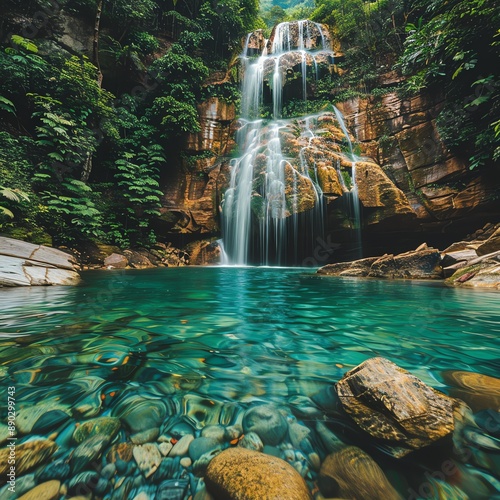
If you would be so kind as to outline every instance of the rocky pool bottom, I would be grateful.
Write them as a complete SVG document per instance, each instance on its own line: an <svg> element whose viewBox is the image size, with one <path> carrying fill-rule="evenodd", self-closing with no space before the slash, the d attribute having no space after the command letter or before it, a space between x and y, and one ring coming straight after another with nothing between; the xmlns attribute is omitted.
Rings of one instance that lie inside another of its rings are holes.
<svg viewBox="0 0 500 500"><path fill-rule="evenodd" d="M500 499L500 318L500 304L497 293L447 288L438 283L318 277L312 270L220 267L84 273L81 286L0 290L0 369L3 392L0 463L3 478L2 499L208 499L205 478L213 499L270 497L282 500L317 498L399 498ZM388 359L438 391L464 401L471 410L449 401L440 412L391 382L396 376L388 376L388 388L376 383L378 397L364 389L364 383L337 384L359 364L376 357ZM9 440L8 391L14 390L16 441ZM372 405L370 410L349 410L345 403L360 397ZM11 472L8 462L12 448L15 452L15 493L9 491ZM418 447L415 440L423 431L431 444ZM425 420L433 412L440 418ZM413 426L425 422L418 432Z"/></svg>

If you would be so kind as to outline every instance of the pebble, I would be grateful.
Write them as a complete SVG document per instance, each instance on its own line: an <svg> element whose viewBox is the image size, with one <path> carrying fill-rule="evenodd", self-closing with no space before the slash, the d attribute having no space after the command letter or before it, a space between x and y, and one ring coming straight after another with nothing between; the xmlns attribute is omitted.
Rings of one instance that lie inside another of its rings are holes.
<svg viewBox="0 0 500 500"><path fill-rule="evenodd" d="M289 434L290 440L292 444L295 448L300 448L300 444L304 439L308 437L311 432L309 428L304 426L297 423L290 423L289 426Z"/></svg>
<svg viewBox="0 0 500 500"><path fill-rule="evenodd" d="M18 498L18 496L23 494L32 489L36 486L35 474L27 474L23 476L16 479L16 485L15 492L12 492L8 489L10 486L8 482L5 486L0 489L0 498L3 500L13 500Z"/></svg>
<svg viewBox="0 0 500 500"><path fill-rule="evenodd" d="M135 444L142 444L154 442L158 438L159 434L159 428L152 428L132 435L130 438L131 442Z"/></svg>
<svg viewBox="0 0 500 500"><path fill-rule="evenodd" d="M52 480L40 484L23 495L18 500L53 500L58 497L61 483L56 480Z"/></svg>
<svg viewBox="0 0 500 500"><path fill-rule="evenodd" d="M98 484L100 477L98 473L94 471L85 471L77 474L71 478L67 485L68 487L68 492L72 494L92 494L92 492Z"/></svg>
<svg viewBox="0 0 500 500"><path fill-rule="evenodd" d="M110 417L102 417L100 418L92 419L80 424L76 429L73 435L73 438L76 443L81 443L90 437L92 437L98 434L108 436L110 442L116 436L121 426L120 420L118 418Z"/></svg>
<svg viewBox="0 0 500 500"><path fill-rule="evenodd" d="M115 475L117 469L115 464L111 463L105 466L101 471L101 477L102 477L109 480L110 479Z"/></svg>
<svg viewBox="0 0 500 500"><path fill-rule="evenodd" d="M76 473L81 471L91 462L99 458L103 450L109 443L109 436L98 434L87 439L77 446L77 447L73 452L71 456L70 462L72 473Z"/></svg>
<svg viewBox="0 0 500 500"><path fill-rule="evenodd" d="M70 467L66 460L61 459L53 462L49 464L38 474L37 479L40 483L46 481L53 479L64 480L69 476L70 472Z"/></svg>
<svg viewBox="0 0 500 500"><path fill-rule="evenodd" d="M159 450L163 456L168 456L173 447L173 445L172 443L168 441L169 442L161 442L158 447L159 447Z"/></svg>
<svg viewBox="0 0 500 500"><path fill-rule="evenodd" d="M70 416L65 412L61 410L50 410L42 415L33 425L31 433L36 434L43 434L61 425L69 420Z"/></svg>
<svg viewBox="0 0 500 500"><path fill-rule="evenodd" d="M47 413L51 413L56 410L66 413L66 418L69 418L68 411L68 406L55 401L48 400L50 401L42 401L35 406L22 407L17 411L16 420L16 427L18 432L22 434L28 434L32 433L34 425ZM61 416L53 415L57 418L61 418ZM50 414L47 421L50 421Z"/></svg>
<svg viewBox="0 0 500 500"><path fill-rule="evenodd" d="M192 464L193 463L190 457L185 457L180 460L180 465L185 468L189 468Z"/></svg>
<svg viewBox="0 0 500 500"><path fill-rule="evenodd" d="M191 434L186 434L179 439L175 444L169 454L169 458L170 457L182 456L187 455L191 442L196 438Z"/></svg>
<svg viewBox="0 0 500 500"><path fill-rule="evenodd" d="M239 442L238 446L251 450L258 451L262 451L264 447L262 441L258 435L254 432L247 432L244 436Z"/></svg>
<svg viewBox="0 0 500 500"><path fill-rule="evenodd" d="M221 449L221 445L220 441L214 438L210 437L200 437L195 439L190 443L189 448L189 457L194 461L198 460L201 456L212 451Z"/></svg>
<svg viewBox="0 0 500 500"><path fill-rule="evenodd" d="M224 441L226 433L226 428L221 425L208 425L202 429L200 433L201 437L210 438L220 442Z"/></svg>
<svg viewBox="0 0 500 500"><path fill-rule="evenodd" d="M133 450L133 455L137 465L146 478L152 475L158 468L162 460L160 452L157 446L151 443L147 443L147 444L135 446Z"/></svg>
<svg viewBox="0 0 500 500"><path fill-rule="evenodd" d="M155 500L183 500L187 494L189 483L188 479L171 479L162 482L159 486Z"/></svg>
<svg viewBox="0 0 500 500"><path fill-rule="evenodd" d="M286 435L288 425L285 419L278 409L273 405L261 405L250 409L245 412L242 422L244 433L253 432L257 433L264 444L274 446L280 443Z"/></svg>

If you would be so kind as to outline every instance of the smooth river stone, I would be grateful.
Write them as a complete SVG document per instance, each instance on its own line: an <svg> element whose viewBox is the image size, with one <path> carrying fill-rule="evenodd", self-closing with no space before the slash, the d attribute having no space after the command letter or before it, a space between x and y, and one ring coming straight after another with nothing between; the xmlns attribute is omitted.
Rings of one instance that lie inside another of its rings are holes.
<svg viewBox="0 0 500 500"><path fill-rule="evenodd" d="M500 379L478 373L462 371L449 370L442 373L444 379L451 387L450 394L466 402L474 411L478 411L486 409L493 409L500 412Z"/></svg>
<svg viewBox="0 0 500 500"><path fill-rule="evenodd" d="M167 409L165 405L162 401L154 399L147 399L136 395L132 395L124 400L113 409L113 414L121 419L125 423L132 433L138 433L153 428L159 428L167 415Z"/></svg>
<svg viewBox="0 0 500 500"><path fill-rule="evenodd" d="M251 408L245 412L242 422L244 433L253 432L257 433L264 444L274 446L280 443L285 436L288 429L288 424L278 408L273 405L263 405Z"/></svg>
<svg viewBox="0 0 500 500"><path fill-rule="evenodd" d="M99 434L107 436L110 441L116 436L121 426L120 420L118 418L110 417L102 417L94 419L82 423L77 427L73 435L74 441L79 444L89 438Z"/></svg>
<svg viewBox="0 0 500 500"><path fill-rule="evenodd" d="M81 471L91 462L98 459L104 449L109 444L110 438L105 435L99 434L90 437L76 447L72 453L70 461L71 469L73 474Z"/></svg>
<svg viewBox="0 0 500 500"><path fill-rule="evenodd" d="M322 463L318 479L318 485L324 497L336 497L350 499L393 500L400 500L401 498L386 477L383 471L373 459L358 447L348 446L335 453L328 455Z"/></svg>
<svg viewBox="0 0 500 500"><path fill-rule="evenodd" d="M190 443L189 448L189 456L193 462L199 459L202 455L221 449L221 444L219 440L209 437L200 437L195 439Z"/></svg>
<svg viewBox="0 0 500 500"><path fill-rule="evenodd" d="M188 454L188 451L191 443L194 439L194 436L187 434L180 439L173 447L169 454L169 457L183 456Z"/></svg>
<svg viewBox="0 0 500 500"><path fill-rule="evenodd" d="M66 412L59 410L51 410L41 416L33 425L31 433L34 434L44 434L68 421L71 417Z"/></svg>
<svg viewBox="0 0 500 500"><path fill-rule="evenodd" d="M203 437L210 438L220 442L223 442L225 438L226 428L221 425L208 425L202 429L200 434L202 438Z"/></svg>
<svg viewBox="0 0 500 500"><path fill-rule="evenodd" d="M256 451L263 451L264 445L258 434L254 432L247 432L244 436L239 442L238 446L251 450Z"/></svg>
<svg viewBox="0 0 500 500"><path fill-rule="evenodd" d="M159 428L153 428L131 435L130 438L131 442L135 444L143 444L153 442L158 438L159 434Z"/></svg>
<svg viewBox="0 0 500 500"><path fill-rule="evenodd" d="M147 443L147 444L135 446L133 450L133 456L139 468L145 477L147 478L153 474L158 468L161 462L162 457L158 448L155 444L151 443Z"/></svg>
<svg viewBox="0 0 500 500"><path fill-rule="evenodd" d="M26 435L31 433L36 422L47 413L52 411L57 410L67 413L69 412L69 407L60 403L52 401L46 402L43 401L35 406L24 407L19 409L16 416L16 427L19 433Z"/></svg>
<svg viewBox="0 0 500 500"><path fill-rule="evenodd" d="M293 467L279 458L273 457L257 452L237 447L227 449L216 456L210 463L206 472L205 481L207 489L217 500L234 500L238 499L251 500L312 500L312 496L305 481Z"/></svg>
<svg viewBox="0 0 500 500"><path fill-rule="evenodd" d="M38 440L29 441L17 446L15 451L16 461L16 474L18 477L39 465L48 461L49 458L54 454L57 449L57 445L53 441L45 439L36 439ZM0 475L4 477L10 467L8 463L9 455L10 451L9 448L4 448L0 450Z"/></svg>
<svg viewBox="0 0 500 500"><path fill-rule="evenodd" d="M53 500L57 498L59 494L60 482L56 480L53 480L40 484L25 494L21 496L18 500Z"/></svg>

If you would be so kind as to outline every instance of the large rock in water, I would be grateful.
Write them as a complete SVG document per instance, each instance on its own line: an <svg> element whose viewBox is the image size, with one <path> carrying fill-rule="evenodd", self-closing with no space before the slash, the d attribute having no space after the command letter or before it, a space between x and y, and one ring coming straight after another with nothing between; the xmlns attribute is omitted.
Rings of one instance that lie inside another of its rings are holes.
<svg viewBox="0 0 500 500"><path fill-rule="evenodd" d="M37 245L10 238L0 237L0 286L58 285L73 285L78 283L80 278L76 270L77 266L74 257L60 250L41 245Z"/></svg>
<svg viewBox="0 0 500 500"><path fill-rule="evenodd" d="M385 358L371 358L345 374L336 386L338 395L345 411L356 423L361 428L375 438L381 439L394 456L401 457L412 451L426 446L450 434L454 429L454 407L459 402L426 385L419 379Z"/></svg>
<svg viewBox="0 0 500 500"><path fill-rule="evenodd" d="M304 480L294 468L282 459L247 449L238 447L227 449L212 459L208 467L205 480L208 491L218 500L312 500L312 496Z"/></svg>
<svg viewBox="0 0 500 500"><path fill-rule="evenodd" d="M425 244L422 248L397 255L386 255L379 257L370 257L350 262L345 262L329 264L319 269L316 273L331 276L368 277L391 279L438 279L442 278L442 270L440 266L441 260L441 254L437 249L428 248Z"/></svg>
<svg viewBox="0 0 500 500"><path fill-rule="evenodd" d="M374 460L360 448L353 446L349 446L327 456L321 466L318 481L318 485L323 495L329 498L341 498L357 500L397 500L402 499L390 483L382 470Z"/></svg>

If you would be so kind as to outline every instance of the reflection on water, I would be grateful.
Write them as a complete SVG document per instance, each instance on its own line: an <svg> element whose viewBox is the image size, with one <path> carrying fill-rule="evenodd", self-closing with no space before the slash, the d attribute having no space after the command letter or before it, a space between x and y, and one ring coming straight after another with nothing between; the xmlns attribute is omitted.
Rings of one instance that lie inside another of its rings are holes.
<svg viewBox="0 0 500 500"><path fill-rule="evenodd" d="M117 415L124 424L116 439L126 442L141 427L138 422L146 418L147 426L164 434L180 417L197 432L208 423L236 423L250 403L274 402L301 416L291 399L312 396L339 379L347 370L373 356L385 356L445 393L452 390L441 374L448 370L477 372L497 378L500 370L500 302L497 294L441 287L440 283L394 282L319 277L306 270L290 269L221 267L85 273L83 285L76 287L45 287L0 289L0 373L4 379L3 387L16 385L18 409L42 403L62 421L50 419L48 429L64 434L75 422L98 416ZM491 449L474 462L484 476L488 496L495 489L492 475L498 474L499 465L489 466ZM191 494L200 486L191 469L176 468L163 478L189 477ZM70 439L60 437L58 454L64 461L75 445ZM491 409L500 398L499 389L491 397ZM410 478L401 471L400 491ZM138 492L149 488L147 481L134 486ZM160 401L155 416L151 416L152 401ZM312 481L316 473L312 467L305 479ZM102 498L113 498L110 485ZM326 451L313 440L322 457ZM23 431L28 436L33 433L29 425ZM129 471L122 474L133 477L139 472ZM72 417L70 425L64 415Z"/></svg>

